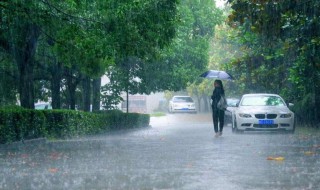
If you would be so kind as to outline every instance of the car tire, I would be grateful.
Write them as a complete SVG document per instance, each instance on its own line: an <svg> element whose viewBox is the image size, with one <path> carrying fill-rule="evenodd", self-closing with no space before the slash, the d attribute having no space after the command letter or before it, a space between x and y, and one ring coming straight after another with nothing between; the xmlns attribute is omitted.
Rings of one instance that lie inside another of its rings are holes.
<svg viewBox="0 0 320 190"><path fill-rule="evenodd" d="M170 114L174 114L172 107L170 107L169 112Z"/></svg>
<svg viewBox="0 0 320 190"><path fill-rule="evenodd" d="M241 130L240 130L237 128L237 124L235 119L232 119L232 132L237 134L241 134L245 131Z"/></svg>
<svg viewBox="0 0 320 190"><path fill-rule="evenodd" d="M232 132L235 133L236 133L238 129L237 128L236 120L235 119L233 114L232 116L232 120L231 118L232 122L231 120L232 126Z"/></svg>
<svg viewBox="0 0 320 190"><path fill-rule="evenodd" d="M295 133L296 125L296 121L294 119L293 130L291 130L287 133L291 134L294 134Z"/></svg>
<svg viewBox="0 0 320 190"><path fill-rule="evenodd" d="M236 131L234 123L232 121L232 132L235 133Z"/></svg>

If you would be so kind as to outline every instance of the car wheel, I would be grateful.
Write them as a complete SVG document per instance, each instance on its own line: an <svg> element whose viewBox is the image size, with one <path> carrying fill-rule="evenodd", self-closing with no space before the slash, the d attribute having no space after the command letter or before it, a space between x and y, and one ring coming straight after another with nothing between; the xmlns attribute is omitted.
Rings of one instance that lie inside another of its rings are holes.
<svg viewBox="0 0 320 190"><path fill-rule="evenodd" d="M242 130L239 130L237 127L236 119L233 117L232 122L232 132L234 133L241 134L245 131Z"/></svg>
<svg viewBox="0 0 320 190"><path fill-rule="evenodd" d="M235 126L233 121L232 124L232 132L235 133L236 129L235 131Z"/></svg>
<svg viewBox="0 0 320 190"><path fill-rule="evenodd" d="M293 129L288 132L290 134L294 134L295 132L296 125L296 121L294 119Z"/></svg>
<svg viewBox="0 0 320 190"><path fill-rule="evenodd" d="M236 121L234 115L232 115L231 124L232 122L232 132L234 133L238 132L237 131Z"/></svg>
<svg viewBox="0 0 320 190"><path fill-rule="evenodd" d="M172 114L174 114L172 107L171 106L169 110L171 111L168 111Z"/></svg>

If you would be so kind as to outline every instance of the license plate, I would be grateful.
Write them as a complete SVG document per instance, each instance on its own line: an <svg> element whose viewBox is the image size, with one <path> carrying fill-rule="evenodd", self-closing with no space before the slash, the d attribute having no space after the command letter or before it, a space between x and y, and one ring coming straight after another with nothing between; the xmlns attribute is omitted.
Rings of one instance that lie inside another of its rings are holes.
<svg viewBox="0 0 320 190"><path fill-rule="evenodd" d="M267 125L274 124L274 120L259 120L259 124L262 125Z"/></svg>

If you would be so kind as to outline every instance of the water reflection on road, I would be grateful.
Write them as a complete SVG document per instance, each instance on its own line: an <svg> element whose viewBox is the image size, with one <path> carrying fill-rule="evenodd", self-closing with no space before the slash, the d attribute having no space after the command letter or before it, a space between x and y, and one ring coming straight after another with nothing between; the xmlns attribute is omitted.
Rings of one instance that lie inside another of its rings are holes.
<svg viewBox="0 0 320 190"><path fill-rule="evenodd" d="M110 134L64 141L54 141L31 147L8 148L0 147L0 189L316 189L320 188L320 138L314 135L303 136L297 135L258 133L247 133L239 135L232 134L230 127L226 126L222 137L215 139L210 114L174 114L163 117L151 118L151 127L147 128L128 131L121 131ZM276 158L283 157L282 161L267 159L271 157Z"/></svg>

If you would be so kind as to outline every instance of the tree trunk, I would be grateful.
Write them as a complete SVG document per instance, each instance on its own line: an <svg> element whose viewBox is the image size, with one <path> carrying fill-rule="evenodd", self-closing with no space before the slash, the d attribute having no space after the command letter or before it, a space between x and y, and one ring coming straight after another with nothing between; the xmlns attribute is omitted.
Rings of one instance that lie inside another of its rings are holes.
<svg viewBox="0 0 320 190"><path fill-rule="evenodd" d="M76 85L75 85L71 82L69 82L68 87L68 101L69 109L74 110L75 110L76 100L75 92L76 90Z"/></svg>
<svg viewBox="0 0 320 190"><path fill-rule="evenodd" d="M198 95L196 95L198 103L198 111L199 113L203 110L200 109L202 108L201 103L201 97Z"/></svg>
<svg viewBox="0 0 320 190"><path fill-rule="evenodd" d="M93 96L92 105L92 111L99 111L100 109L100 98L101 94L100 90L101 86L101 78L97 78L99 79L94 79L92 82L92 86L93 90L92 88L93 93L92 91Z"/></svg>
<svg viewBox="0 0 320 190"><path fill-rule="evenodd" d="M15 59L18 66L19 72L19 90L21 106L27 108L34 109L34 59L37 46L38 39L40 34L39 28L35 25L31 24L27 24L24 29L21 33L21 38L19 43L15 45L13 49L15 54Z"/></svg>
<svg viewBox="0 0 320 190"><path fill-rule="evenodd" d="M207 95L202 95L202 97L204 104L204 112L209 112L209 106L208 99Z"/></svg>
<svg viewBox="0 0 320 190"><path fill-rule="evenodd" d="M319 71L316 65L316 61L315 56L314 54L312 57L311 55L311 61L313 70L312 71L312 79L311 79L313 83L312 86L313 89L312 89L314 97L314 126L319 127L320 117L320 108L319 110L320 104L320 91L319 87L320 81L318 75L319 77ZM317 52L315 50L313 51ZM313 48L316 49L315 47Z"/></svg>
<svg viewBox="0 0 320 190"><path fill-rule="evenodd" d="M76 89L81 77L79 75L78 77L74 76L73 71L72 69L68 68L66 68L66 80L68 96L67 98L69 107L69 109L74 110L76 109Z"/></svg>
<svg viewBox="0 0 320 190"><path fill-rule="evenodd" d="M91 110L90 111L91 89L91 82L89 77L85 76L82 81L82 85L83 89L82 93L83 103L83 111L90 112Z"/></svg>
<svg viewBox="0 0 320 190"><path fill-rule="evenodd" d="M61 107L60 89L61 85L62 71L62 64L59 62L57 62L56 65L53 65L52 70L51 86L52 96L52 108L55 109L60 109Z"/></svg>

